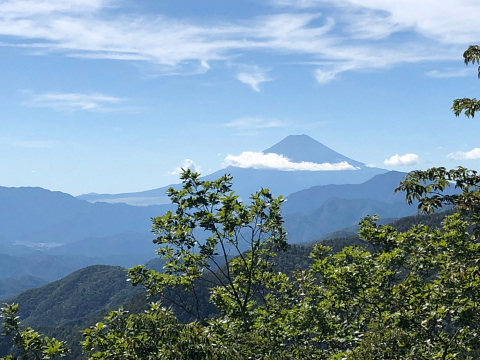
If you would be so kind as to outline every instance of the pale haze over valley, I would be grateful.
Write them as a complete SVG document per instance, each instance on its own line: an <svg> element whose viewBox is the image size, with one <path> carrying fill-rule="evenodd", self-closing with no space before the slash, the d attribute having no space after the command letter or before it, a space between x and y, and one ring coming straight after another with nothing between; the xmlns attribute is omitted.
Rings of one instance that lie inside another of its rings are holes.
<svg viewBox="0 0 480 360"><path fill-rule="evenodd" d="M462 53L470 44L478 44L480 37L478 22L480 2L465 0L382 1L374 0L243 0L239 1L125 0L8 0L0 2L1 114L0 118L1 186L36 186L77 195L91 192L116 193L147 190L178 182L178 170L187 166L208 175L224 167L314 171L356 170L354 165L346 163L303 164L270 154L259 153L292 134L305 134L351 159L383 169L405 171L436 166L478 168L480 123L476 119L456 118L450 110L454 98L476 97L480 85L476 67L463 65Z"/></svg>

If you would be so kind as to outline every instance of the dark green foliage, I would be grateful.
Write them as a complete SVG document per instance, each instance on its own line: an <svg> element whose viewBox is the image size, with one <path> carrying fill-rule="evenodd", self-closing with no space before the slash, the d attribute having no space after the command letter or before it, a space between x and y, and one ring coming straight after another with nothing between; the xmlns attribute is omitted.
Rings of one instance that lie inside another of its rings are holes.
<svg viewBox="0 0 480 360"><path fill-rule="evenodd" d="M124 268L101 265L96 265L78 271L62 279L37 289L32 289L25 292L16 297L15 301L21 304L20 315L24 324L34 323L37 327L46 328L51 327L85 325L90 316L104 307L114 308L119 306L137 292L128 284L126 272Z"/></svg>
<svg viewBox="0 0 480 360"><path fill-rule="evenodd" d="M167 309L154 302L144 314L130 315L122 309L111 313L105 319L105 323L101 322L84 331L85 339L82 345L89 359L118 360L132 360L136 359L149 360L159 359L166 360L175 360L179 359L192 360L231 358L231 353L228 347L219 346L199 324L194 322L186 325L180 324L174 315Z"/></svg>
<svg viewBox="0 0 480 360"><path fill-rule="evenodd" d="M300 269L304 270L309 268L313 262L309 255L314 247L312 246L291 245L288 249L284 252L279 253L275 258L274 263L274 271L292 275L295 271Z"/></svg>
<svg viewBox="0 0 480 360"><path fill-rule="evenodd" d="M13 353L1 359L9 360L22 359L54 359L64 357L69 353L69 349L67 348L65 343L54 338L46 337L29 327L23 329L17 315L18 311L18 304L7 305L6 303L1 309L0 318L3 318L4 335L10 338L13 343Z"/></svg>
<svg viewBox="0 0 480 360"><path fill-rule="evenodd" d="M80 342L82 339L81 330L99 320L113 310L126 303L140 293L146 309L145 293L133 287L128 283L126 270L120 267L98 265L89 267L78 271L64 278L37 289L31 289L7 301L18 303L20 307L19 315L26 326L30 326L48 335L65 340L73 352L68 358L80 358L81 354ZM9 348L4 346L0 356Z"/></svg>
<svg viewBox="0 0 480 360"><path fill-rule="evenodd" d="M456 169L448 170L442 167L437 168L432 168L425 171L415 171L409 174L395 191L405 191L407 202L412 203L418 200L418 208L420 212L431 213L440 208L447 206L453 207L465 218L469 220L474 229L475 233L480 234L480 177L476 171L460 167ZM461 192L452 195L445 194L445 190L453 186Z"/></svg>
<svg viewBox="0 0 480 360"><path fill-rule="evenodd" d="M467 117L474 117L476 113L480 110L480 101L474 98L455 99L453 103L452 109L455 115L458 116L464 112ZM471 45L463 54L465 64L467 65L476 63L480 64L480 46L476 45ZM478 76L480 79L480 65L478 69Z"/></svg>
<svg viewBox="0 0 480 360"><path fill-rule="evenodd" d="M364 359L476 359L480 354L478 334L479 314L475 311L480 294L480 283L477 276L480 257L480 246L467 231L467 222L461 220L459 213L446 218L443 231L431 229L421 225L401 234L390 226L378 227L372 218L365 219L361 227L361 236L379 250L367 251L361 247L348 247L338 254L332 254L323 246L317 246L313 254L317 260L312 269L319 276L324 299L320 302L325 316L329 320L330 332L327 336L330 347L329 351L331 358Z"/></svg>
<svg viewBox="0 0 480 360"><path fill-rule="evenodd" d="M403 232L407 231L413 227L417 225L423 225L427 226L431 228L441 228L443 222L446 216L453 215L455 210L445 210L447 211L438 212L431 214L420 214L412 216L405 217L394 221L390 224L399 231Z"/></svg>

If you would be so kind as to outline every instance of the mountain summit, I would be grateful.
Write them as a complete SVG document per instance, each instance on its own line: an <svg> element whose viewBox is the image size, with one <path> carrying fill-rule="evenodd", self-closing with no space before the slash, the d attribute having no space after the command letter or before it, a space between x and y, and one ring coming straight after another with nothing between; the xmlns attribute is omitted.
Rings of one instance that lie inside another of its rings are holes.
<svg viewBox="0 0 480 360"><path fill-rule="evenodd" d="M285 156L294 162L298 162L329 163L347 162L356 167L364 167L365 164L351 159L331 149L307 135L290 135L264 151L265 154L274 153Z"/></svg>
<svg viewBox="0 0 480 360"><path fill-rule="evenodd" d="M215 179L226 173L231 174L234 178L234 190L245 199L251 194L261 188L269 188L275 196L282 195L286 196L292 193L315 186L331 184L357 184L368 180L374 176L388 171L383 169L368 167L363 163L349 158L335 151L306 135L290 135L271 147L263 151L264 155L274 154L281 155L289 160L291 165L297 165L286 169L281 167L275 168L274 164L265 164L269 166L243 167L230 166L205 177L208 181ZM308 162L308 166L298 166Z"/></svg>
<svg viewBox="0 0 480 360"><path fill-rule="evenodd" d="M315 186L331 184L357 184L368 180L378 174L386 173L385 169L367 167L364 163L351 159L335 151L306 135L290 135L271 147L263 151L263 155L281 155L285 158L279 160L295 166L281 167L269 158L260 161L271 161L264 164L252 161L248 161L237 166L229 166L204 177L207 180L215 180L227 173L232 175L234 179L234 191L246 200L251 194L262 188L269 188L275 196L282 195L286 196L292 193ZM123 202L134 205L166 204L169 200L166 196L166 191L170 186L160 188L135 193L115 194L91 194L78 196L79 198L93 202L101 201L110 202ZM259 156L258 152L247 152L242 155ZM298 166L308 162L308 166ZM274 160L281 158L273 156Z"/></svg>

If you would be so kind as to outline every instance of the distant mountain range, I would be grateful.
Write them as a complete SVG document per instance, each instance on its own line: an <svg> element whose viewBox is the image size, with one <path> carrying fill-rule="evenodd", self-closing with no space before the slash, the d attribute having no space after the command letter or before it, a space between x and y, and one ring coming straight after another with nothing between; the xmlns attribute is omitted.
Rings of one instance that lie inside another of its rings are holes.
<svg viewBox="0 0 480 360"><path fill-rule="evenodd" d="M304 242L318 239L327 234L346 227L357 225L360 220L368 215L378 214L383 218L395 219L416 213L416 206L407 205L402 194L394 194L394 190L406 175L405 173L393 171L378 175L361 184L350 184L317 186L294 193L289 196L283 207L283 212L285 219L285 225L290 237L297 242Z"/></svg>
<svg viewBox="0 0 480 360"><path fill-rule="evenodd" d="M143 232L148 231L150 224L150 218L165 212L165 207L137 207L125 204L90 203L76 198L68 194L37 188L24 187L14 188L0 187L0 239L0 243L15 243L19 244L38 243L60 244L71 243L89 237L105 237L128 231L136 231Z"/></svg>
<svg viewBox="0 0 480 360"><path fill-rule="evenodd" d="M5 278L5 292L12 293L10 284L18 278L18 290L30 285L58 279L78 269L95 264L116 265L128 267L145 262L155 257L156 246L150 241L156 236L149 232L152 217L160 216L173 207L169 205L135 206L131 204L166 202L166 187L138 193L110 195L85 195L77 198L61 192L54 192L39 188L12 188L0 187L0 280ZM234 176L234 190L247 200L249 195L262 187L271 189L274 194L288 194L283 210L290 243L297 243L317 239L328 233L357 224L362 217L376 213L382 217L395 218L415 213L417 208L406 206L402 195L394 195L393 191L406 174L366 166L360 162L343 156L305 135L290 136L263 152L281 154L296 163L308 162L318 164L348 163L358 170L318 171L287 171L232 167L207 175L204 179L216 179L227 172ZM115 202L128 201L130 204L101 202L105 200Z"/></svg>
<svg viewBox="0 0 480 360"><path fill-rule="evenodd" d="M340 198L352 200L361 200L368 199L393 204L405 203L405 195L400 193L395 194L393 190L397 187L407 174L402 172L394 171L390 171L385 173L378 175L360 184L343 184L339 185L335 184L316 186L293 193L287 197L288 201L284 204L283 209L284 214L299 212L304 213L309 212L316 209L326 201L332 198Z"/></svg>

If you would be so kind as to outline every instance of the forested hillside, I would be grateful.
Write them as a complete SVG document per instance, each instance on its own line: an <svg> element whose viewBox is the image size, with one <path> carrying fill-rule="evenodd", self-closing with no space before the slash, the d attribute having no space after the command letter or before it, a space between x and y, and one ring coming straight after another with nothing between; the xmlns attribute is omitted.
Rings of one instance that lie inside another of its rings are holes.
<svg viewBox="0 0 480 360"><path fill-rule="evenodd" d="M55 336L67 340L69 344L74 350L74 356L80 356L79 341L83 339L80 335L81 330L101 320L108 312L116 309L124 304L141 292L141 289L132 287L127 281L126 269L113 266L95 265L79 270L64 278L35 289L30 289L15 297L6 301L20 304L21 309L19 314L25 326L31 326L50 336ZM3 350L1 355L5 355L8 345L3 342Z"/></svg>

